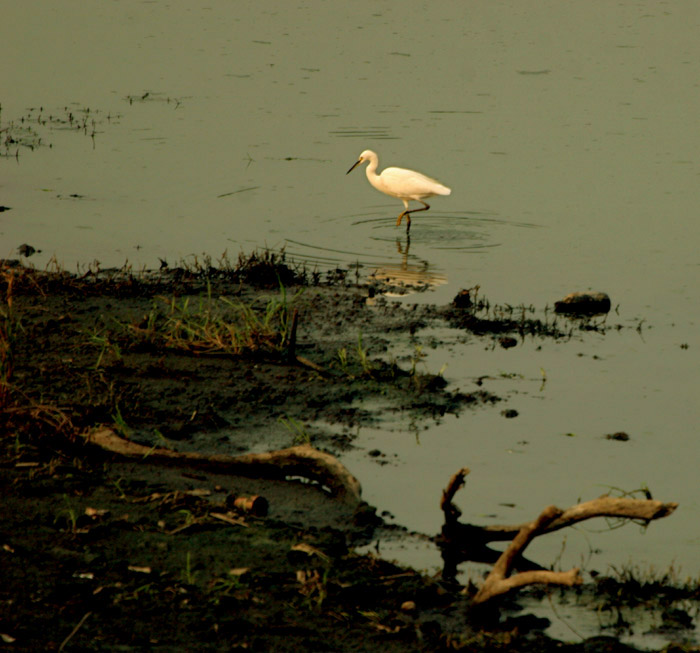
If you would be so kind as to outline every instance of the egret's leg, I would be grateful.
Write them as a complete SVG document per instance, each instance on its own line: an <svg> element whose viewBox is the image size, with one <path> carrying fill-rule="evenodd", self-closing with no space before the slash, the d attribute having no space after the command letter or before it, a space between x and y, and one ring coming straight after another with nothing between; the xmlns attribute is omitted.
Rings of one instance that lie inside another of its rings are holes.
<svg viewBox="0 0 700 653"><path fill-rule="evenodd" d="M407 215L409 211L408 212L409 205L408 201L405 199L400 200L403 202L405 210L398 217L396 224L396 226L400 226L403 217Z"/></svg>
<svg viewBox="0 0 700 653"><path fill-rule="evenodd" d="M400 223L402 218L405 216L407 221L407 234L410 230L410 225L411 223L410 214L415 212L424 211L431 209L429 205L421 200L416 200L421 202L424 206L420 208L405 211L399 216L399 220L397 222L397 227Z"/></svg>

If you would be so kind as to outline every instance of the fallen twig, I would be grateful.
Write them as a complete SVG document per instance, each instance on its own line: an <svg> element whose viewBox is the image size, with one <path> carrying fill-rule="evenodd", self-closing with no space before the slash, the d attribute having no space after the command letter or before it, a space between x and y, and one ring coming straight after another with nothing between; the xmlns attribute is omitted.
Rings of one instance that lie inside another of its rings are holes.
<svg viewBox="0 0 700 653"><path fill-rule="evenodd" d="M87 619L91 616L92 612L88 611L80 620L71 632L63 641L60 645L58 649L59 652L64 650L65 647L73 637L83 625Z"/></svg>
<svg viewBox="0 0 700 653"><path fill-rule="evenodd" d="M323 376L327 376L329 375L328 371L321 366L305 357L299 356L295 356L294 361L301 366L310 368Z"/></svg>
<svg viewBox="0 0 700 653"><path fill-rule="evenodd" d="M233 526L237 526L248 527L248 524L243 519L239 518L233 517L229 514L221 513L210 513L210 516L225 522Z"/></svg>

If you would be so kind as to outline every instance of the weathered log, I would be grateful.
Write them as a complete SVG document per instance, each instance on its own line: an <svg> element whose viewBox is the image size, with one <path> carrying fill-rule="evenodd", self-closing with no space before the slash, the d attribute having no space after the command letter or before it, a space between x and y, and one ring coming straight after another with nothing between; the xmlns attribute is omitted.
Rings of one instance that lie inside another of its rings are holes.
<svg viewBox="0 0 700 653"><path fill-rule="evenodd" d="M179 452L161 448L144 446L121 437L108 427L102 427L88 432L85 437L88 442L110 452L134 459L142 459L152 463L182 466L201 469L208 471L248 477L257 477L283 479L290 477L300 477L315 481L328 488L335 497L350 503L359 503L361 499L361 487L359 482L334 456L318 450L307 444L269 452L234 456L219 454L208 455L192 452Z"/></svg>

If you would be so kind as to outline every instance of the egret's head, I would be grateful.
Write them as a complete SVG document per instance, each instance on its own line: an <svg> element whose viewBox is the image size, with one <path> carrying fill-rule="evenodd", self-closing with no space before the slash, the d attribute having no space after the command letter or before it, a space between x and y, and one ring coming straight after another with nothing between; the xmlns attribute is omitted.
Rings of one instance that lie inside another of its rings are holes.
<svg viewBox="0 0 700 653"><path fill-rule="evenodd" d="M347 172L348 175L354 168L363 163L377 157L376 153L370 150L364 150L360 155L357 161L353 165Z"/></svg>
<svg viewBox="0 0 700 653"><path fill-rule="evenodd" d="M367 154L370 150L365 150L350 168L345 174L348 175L358 166L366 161L367 161Z"/></svg>

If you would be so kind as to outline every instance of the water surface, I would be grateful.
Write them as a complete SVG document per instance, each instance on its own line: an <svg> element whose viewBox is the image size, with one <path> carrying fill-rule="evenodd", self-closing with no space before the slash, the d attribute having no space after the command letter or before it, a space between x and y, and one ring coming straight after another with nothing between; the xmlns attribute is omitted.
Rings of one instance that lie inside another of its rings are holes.
<svg viewBox="0 0 700 653"><path fill-rule="evenodd" d="M361 264L363 272L401 270L434 284L434 290L403 301L448 302L459 289L478 284L491 301L545 307L572 290L608 291L615 307L604 335L592 332L571 343L526 342L507 352L447 331L419 333L432 372L446 363L451 386L471 390L477 377L490 374L486 388L509 399L498 408L468 411L419 433L404 419L382 430L359 432L358 444L396 456L379 474L363 453L349 454L345 462L361 477L367 498L409 528L433 534L439 527L438 498L449 476L463 465L473 469L460 499L465 519L478 523L524 521L552 502L564 507L615 488L649 487L658 499L681 502L676 514L642 532L636 526L601 534L586 528L568 534L561 566L584 562L600 571L631 562L663 570L673 563L692 576L700 574L698 482L699 257L698 253L700 66L698 3L605 2L335 3L171 2L117 1L90 6L69 2L10 3L0 28L2 127L27 117L42 145L0 160L0 203L12 209L0 214L0 256L11 258L25 241L40 250L30 261L41 268L52 258L69 269L97 260L103 266L153 267L192 256L232 254L270 245L320 268ZM440 179L454 190L413 221L410 242L394 222L402 204L372 190L361 170L344 174L365 147L378 151L381 165L410 166ZM562 534L532 546L546 565L562 550ZM438 564L434 553L418 552L413 562L428 568ZM68 114L87 120L84 131L65 124ZM604 434L628 431L630 442L610 442ZM416 343L396 342L397 355L406 355ZM519 410L518 418L506 419L499 414L505 406ZM431 338L447 339L452 346L430 349Z"/></svg>

